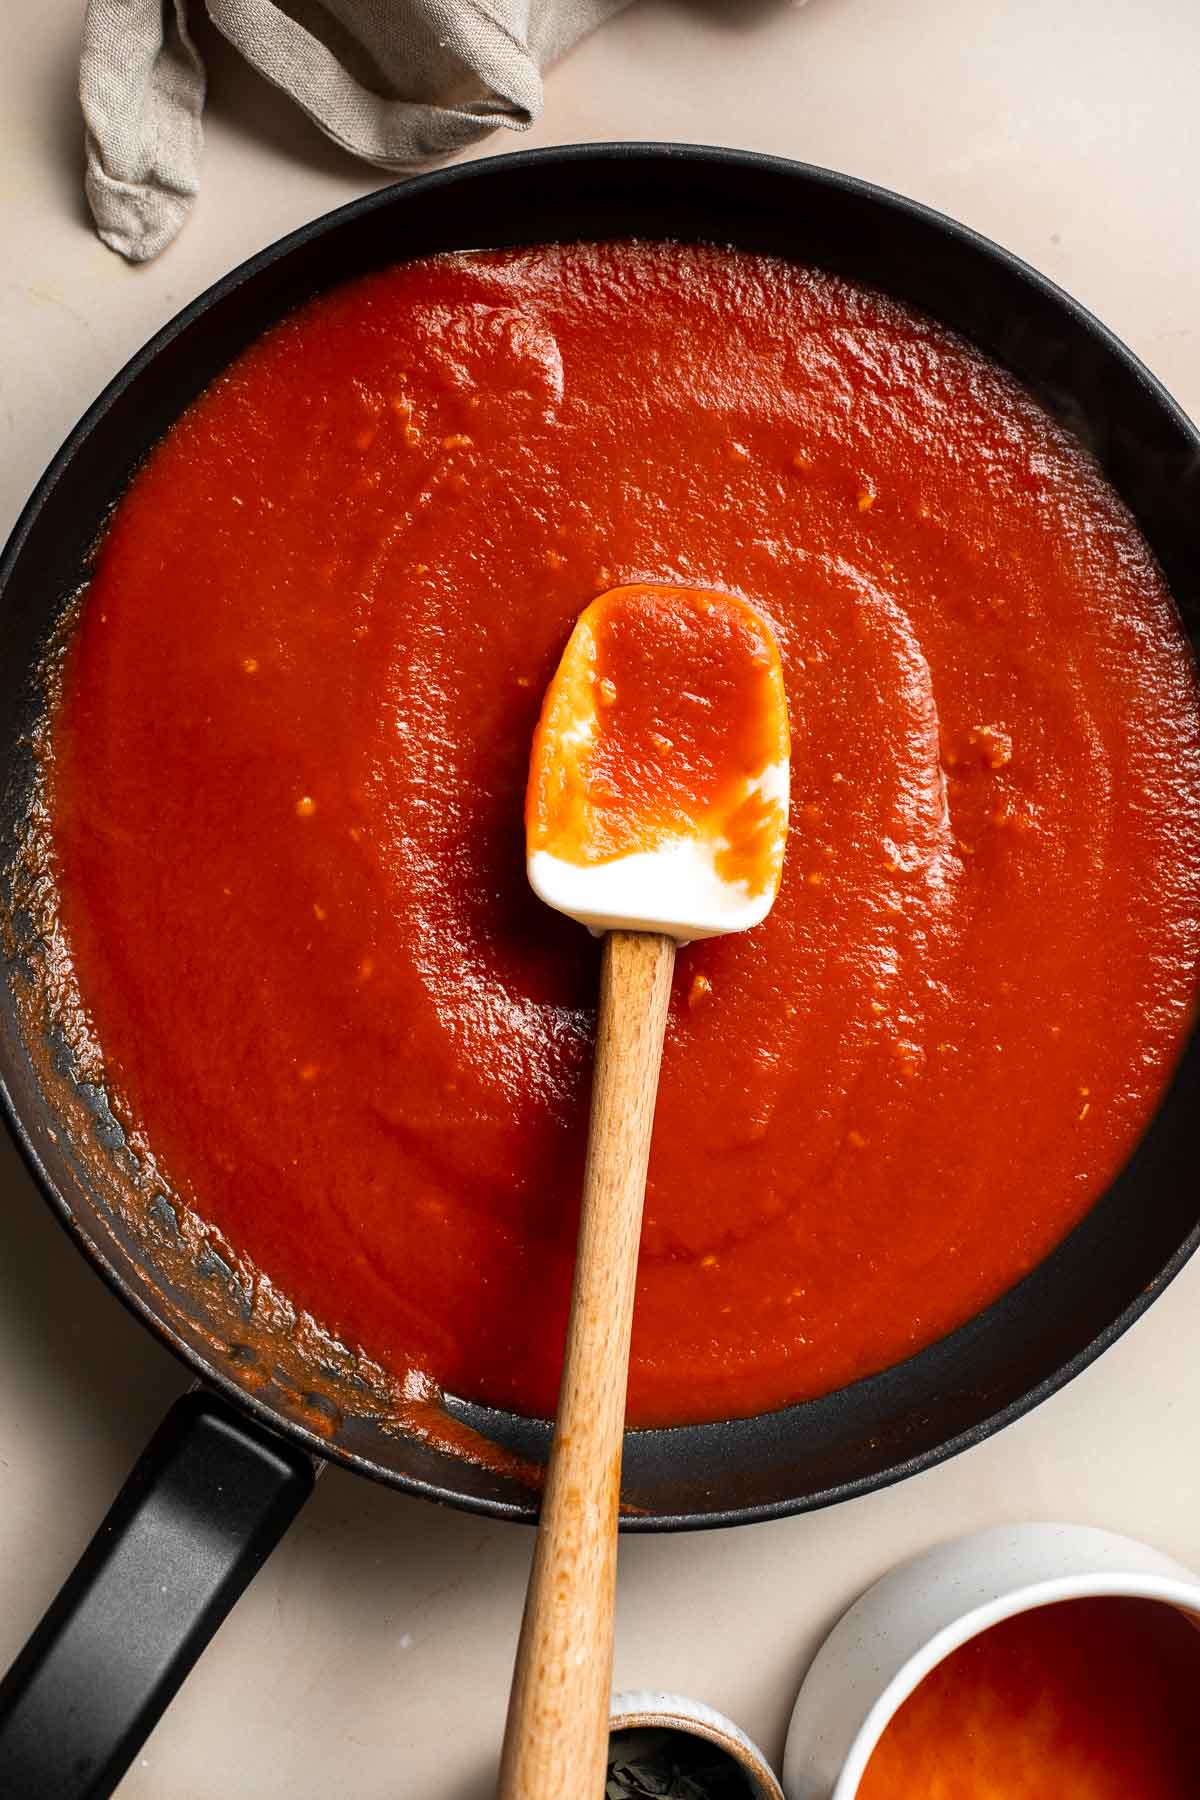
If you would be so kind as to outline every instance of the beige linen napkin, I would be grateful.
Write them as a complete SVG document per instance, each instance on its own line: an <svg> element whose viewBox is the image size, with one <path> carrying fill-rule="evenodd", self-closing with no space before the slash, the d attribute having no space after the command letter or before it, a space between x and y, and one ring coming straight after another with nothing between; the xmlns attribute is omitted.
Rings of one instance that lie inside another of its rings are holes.
<svg viewBox="0 0 1200 1800"><path fill-rule="evenodd" d="M201 0L212 22L248 62L295 101L321 130L349 151L383 168L410 174L465 147L499 125L525 130L542 112L542 69L628 0L285 0ZM107 245L132 261L149 261L167 245L182 227L199 185L205 74L187 23L188 0L87 0L79 88L86 130L86 191L99 235Z"/></svg>

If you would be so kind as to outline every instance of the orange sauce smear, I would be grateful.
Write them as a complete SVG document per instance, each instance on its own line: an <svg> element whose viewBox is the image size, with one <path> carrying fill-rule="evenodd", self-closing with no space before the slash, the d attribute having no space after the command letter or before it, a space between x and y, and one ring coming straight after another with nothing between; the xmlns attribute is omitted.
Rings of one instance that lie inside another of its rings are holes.
<svg viewBox="0 0 1200 1800"><path fill-rule="evenodd" d="M591 602L581 616L547 695L534 739L526 813L528 846L574 863L592 864L655 849L668 840L695 836L720 841L716 873L758 895L776 879L784 809L778 801L748 789L766 768L789 755L786 707L779 656L768 627L746 603L720 592L642 583L611 591ZM592 727L582 742L571 741L581 721Z"/></svg>
<svg viewBox="0 0 1200 1800"><path fill-rule="evenodd" d="M1158 1602L1111 1597L1058 1603L1006 1620L959 1648L923 1681L896 1714L881 1738L858 1788L856 1800L1193 1800L1200 1791L1200 1634L1184 1615Z"/></svg>

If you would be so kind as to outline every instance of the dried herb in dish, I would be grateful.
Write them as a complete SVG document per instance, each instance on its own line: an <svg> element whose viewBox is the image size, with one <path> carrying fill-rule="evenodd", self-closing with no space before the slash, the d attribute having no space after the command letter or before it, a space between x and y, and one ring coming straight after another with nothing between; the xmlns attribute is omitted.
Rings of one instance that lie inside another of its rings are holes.
<svg viewBox="0 0 1200 1800"><path fill-rule="evenodd" d="M605 1800L754 1800L754 1792L742 1771L726 1752L704 1739L685 1731L648 1728L614 1733L610 1741Z"/></svg>

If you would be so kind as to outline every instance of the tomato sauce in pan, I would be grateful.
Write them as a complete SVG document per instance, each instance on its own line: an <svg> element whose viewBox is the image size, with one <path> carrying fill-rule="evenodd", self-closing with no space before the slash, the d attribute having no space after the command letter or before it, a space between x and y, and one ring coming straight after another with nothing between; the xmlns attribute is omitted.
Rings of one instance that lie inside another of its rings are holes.
<svg viewBox="0 0 1200 1800"><path fill-rule="evenodd" d="M1131 520L1084 452L1006 375L928 319L829 276L746 254L643 243L436 257L374 275L313 302L256 343L185 414L134 480L107 531L65 665L47 775L60 914L82 1005L71 1029L100 1047L115 1110L152 1148L180 1196L339 1340L463 1395L545 1415L554 1403L583 1149L598 948L584 931L538 904L525 882L521 803L544 687L583 605L621 583L677 583L740 595L771 624L783 660L792 727L791 832L779 901L759 930L688 948L679 958L647 1198L629 1398L635 1423L747 1414L831 1389L928 1345L999 1295L1063 1238L1126 1158L1162 1090L1190 1019L1200 943L1200 731L1194 670L1160 573Z"/></svg>

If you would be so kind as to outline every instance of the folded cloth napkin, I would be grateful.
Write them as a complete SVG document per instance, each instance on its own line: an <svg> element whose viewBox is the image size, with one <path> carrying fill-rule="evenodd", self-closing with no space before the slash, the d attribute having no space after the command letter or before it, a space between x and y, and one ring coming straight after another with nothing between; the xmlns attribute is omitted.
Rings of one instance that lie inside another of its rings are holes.
<svg viewBox="0 0 1200 1800"><path fill-rule="evenodd" d="M349 151L383 168L410 174L465 147L499 125L525 130L542 111L541 69L628 0L208 0L201 0L214 25L260 74L290 95L320 129ZM151 260L178 234L199 186L205 71L187 24L188 0L88 0L83 30L79 89L86 130L86 192L101 240L133 262Z"/></svg>

